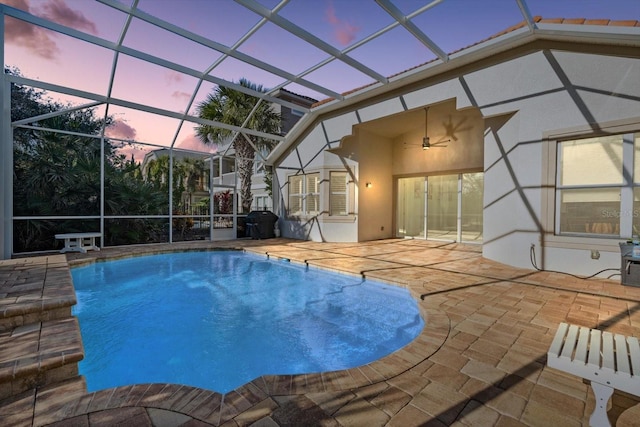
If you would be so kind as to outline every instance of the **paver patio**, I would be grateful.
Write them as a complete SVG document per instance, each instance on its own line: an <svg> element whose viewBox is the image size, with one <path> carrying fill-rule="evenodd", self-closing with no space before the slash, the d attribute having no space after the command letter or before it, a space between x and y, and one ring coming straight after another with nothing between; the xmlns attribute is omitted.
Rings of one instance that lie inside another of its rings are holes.
<svg viewBox="0 0 640 427"><path fill-rule="evenodd" d="M406 348L372 364L345 371L312 375L262 377L227 395L178 385L135 385L87 394L76 382L40 387L0 401L0 421L13 425L100 426L104 425L159 426L279 426L421 426L586 426L594 405L593 392L581 379L546 367L546 353L558 325L561 321L640 337L640 287L622 286L617 276L610 279L581 279L564 274L513 268L481 258L481 247L430 241L394 239L362 243L320 243L281 239L269 239L110 248L86 254L65 254L69 266L101 259L164 251L219 247L242 248L247 251L396 284L407 287L418 301L427 323L423 334ZM66 277L60 268L62 254L30 258L27 265L19 260L0 261L0 311L5 313L27 295L16 295L18 277L32 268L31 280L51 268L62 281ZM640 398L616 391L609 414L614 424L624 410L640 404ZM0 349L0 367L12 350ZM44 286L31 285L31 289L42 294ZM35 317L28 322L45 322ZM0 334L0 343L7 336Z"/></svg>

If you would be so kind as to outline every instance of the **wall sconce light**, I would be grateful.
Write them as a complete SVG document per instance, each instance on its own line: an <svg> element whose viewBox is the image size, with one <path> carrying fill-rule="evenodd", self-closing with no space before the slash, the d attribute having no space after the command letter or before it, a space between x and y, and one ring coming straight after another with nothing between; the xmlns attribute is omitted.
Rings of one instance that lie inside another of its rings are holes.
<svg viewBox="0 0 640 427"><path fill-rule="evenodd" d="M365 188L370 188L372 187L372 183L370 182L366 182L365 186L367 187Z"/></svg>

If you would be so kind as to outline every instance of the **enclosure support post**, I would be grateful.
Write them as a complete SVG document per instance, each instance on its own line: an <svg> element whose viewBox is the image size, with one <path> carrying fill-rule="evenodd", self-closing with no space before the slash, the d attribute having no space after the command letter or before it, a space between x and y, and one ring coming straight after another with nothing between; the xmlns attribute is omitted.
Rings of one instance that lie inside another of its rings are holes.
<svg viewBox="0 0 640 427"><path fill-rule="evenodd" d="M0 240L2 243L0 246L0 259L10 259L13 251L13 133L11 123L11 84L7 78L3 68L0 84L0 99L2 103L2 109L0 114L0 199L2 202L0 210ZM2 14L2 19L0 19L0 57L4 68L4 36L5 32L4 23L4 14Z"/></svg>

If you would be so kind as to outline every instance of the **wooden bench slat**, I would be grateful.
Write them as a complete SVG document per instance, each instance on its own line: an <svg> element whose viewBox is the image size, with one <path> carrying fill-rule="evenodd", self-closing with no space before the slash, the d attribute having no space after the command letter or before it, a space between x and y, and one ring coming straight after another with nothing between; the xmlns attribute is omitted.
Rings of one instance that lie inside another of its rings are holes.
<svg viewBox="0 0 640 427"><path fill-rule="evenodd" d="M554 338L551 345L548 353L556 357L560 355L564 341L564 337L569 326L568 324L563 322L559 326L557 330Z"/></svg>
<svg viewBox="0 0 640 427"><path fill-rule="evenodd" d="M561 357L572 359L573 352L576 345L577 335L578 331L578 327L575 325L571 325L569 328L564 344L563 351L562 349Z"/></svg>
<svg viewBox="0 0 640 427"><path fill-rule="evenodd" d="M588 364L600 367L601 365L601 331L596 329L591 329L591 339L589 355Z"/></svg>
<svg viewBox="0 0 640 427"><path fill-rule="evenodd" d="M604 332L602 335L602 343L601 347L602 355L602 368L611 369L609 370L615 371L614 347L613 342L613 335L609 332Z"/></svg>
<svg viewBox="0 0 640 427"><path fill-rule="evenodd" d="M580 328L578 342L575 355L575 360L581 361L581 362L586 364L587 362L588 349L589 337L590 336L588 328Z"/></svg>
<svg viewBox="0 0 640 427"><path fill-rule="evenodd" d="M56 239L75 238L86 238L97 237L101 237L101 233L99 232L83 232L81 233L68 233L56 234L55 237Z"/></svg>
<svg viewBox="0 0 640 427"><path fill-rule="evenodd" d="M636 377L640 378L640 343L637 337L628 337L627 340L629 347L630 356L632 368L632 375Z"/></svg>
<svg viewBox="0 0 640 427"><path fill-rule="evenodd" d="M625 336L618 334L614 334L615 346L615 351L617 372L621 372L627 374L631 374L630 370L629 361L629 353L627 347Z"/></svg>

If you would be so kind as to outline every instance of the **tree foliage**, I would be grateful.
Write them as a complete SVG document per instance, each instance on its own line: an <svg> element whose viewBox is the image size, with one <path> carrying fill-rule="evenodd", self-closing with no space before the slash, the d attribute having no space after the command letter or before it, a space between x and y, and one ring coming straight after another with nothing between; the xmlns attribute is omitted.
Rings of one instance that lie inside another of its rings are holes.
<svg viewBox="0 0 640 427"><path fill-rule="evenodd" d="M219 86L201 103L197 107L198 117L234 126L242 126L253 109L258 105L254 113L249 119L245 127L250 129L267 133L276 134L280 132L281 116L272 109L270 104L265 102L258 103L258 98L230 88ZM196 129L196 134L201 141L207 144L223 144L231 139L237 160L240 183L241 210L245 213L250 211L252 202L251 183L255 154L252 144L259 149L265 147L270 150L275 145L274 141L246 134L239 134L224 128L208 125L199 125ZM243 78L239 82L240 86L264 93L266 91L263 87ZM247 137L251 142L247 141Z"/></svg>
<svg viewBox="0 0 640 427"><path fill-rule="evenodd" d="M101 208L101 141L99 137L104 127L108 127L112 122L111 118L97 118L93 109L72 110L70 106L49 100L44 92L28 87L11 84L12 121L27 119L54 112L62 113L38 121L29 128L16 127L14 131L13 204L14 216L99 216ZM105 139L104 144L104 215L117 215L160 214L168 199L159 188L142 180L138 164L118 154L109 141ZM65 232L94 231L100 227L97 220L84 221L70 219L66 221L42 220L14 221L14 251L18 252L51 249L54 245L53 234ZM109 224L109 228L105 234L107 244L139 243L145 241L152 232L147 223L142 220L134 222L114 219ZM15 69L5 69L6 73L19 75L19 71Z"/></svg>

